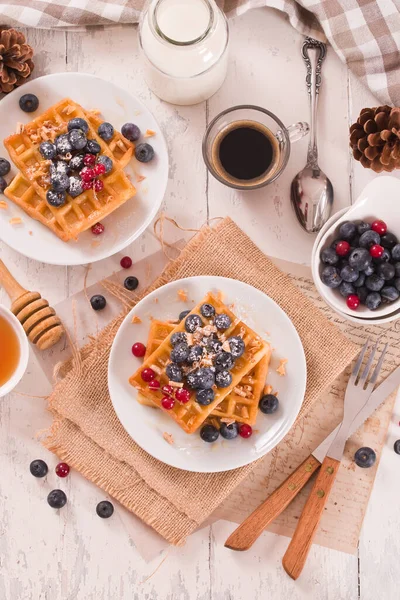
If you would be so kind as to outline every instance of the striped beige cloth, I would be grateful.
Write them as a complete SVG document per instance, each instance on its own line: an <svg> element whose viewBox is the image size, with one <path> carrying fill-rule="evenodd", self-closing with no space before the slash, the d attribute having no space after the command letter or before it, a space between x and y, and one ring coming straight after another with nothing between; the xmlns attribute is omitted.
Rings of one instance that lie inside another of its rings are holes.
<svg viewBox="0 0 400 600"><path fill-rule="evenodd" d="M338 55L377 97L383 103L400 106L400 0L218 0L219 4L229 16L240 15L252 8L267 6L283 11L287 16L292 26L302 33L323 41L328 40ZM81 28L91 26L104 26L133 23L138 21L145 0L55 0L48 2L41 0L6 0L0 3L0 23L12 26L43 28Z"/></svg>

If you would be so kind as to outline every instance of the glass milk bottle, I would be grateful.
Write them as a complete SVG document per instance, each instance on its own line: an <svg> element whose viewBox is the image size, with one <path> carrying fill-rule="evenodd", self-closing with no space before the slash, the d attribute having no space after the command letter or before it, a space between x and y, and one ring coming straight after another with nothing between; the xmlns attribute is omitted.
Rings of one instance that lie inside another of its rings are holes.
<svg viewBox="0 0 400 600"><path fill-rule="evenodd" d="M221 86L225 78L227 69L229 32L226 18L213 0L149 0L142 14L139 31L145 78L150 89L160 98L173 104L187 105L202 102L214 94Z"/></svg>

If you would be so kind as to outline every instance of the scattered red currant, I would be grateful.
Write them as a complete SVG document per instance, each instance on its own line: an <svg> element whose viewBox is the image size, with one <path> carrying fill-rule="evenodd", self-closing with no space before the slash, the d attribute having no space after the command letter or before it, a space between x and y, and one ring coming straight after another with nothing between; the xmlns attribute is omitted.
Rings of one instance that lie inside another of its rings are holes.
<svg viewBox="0 0 400 600"><path fill-rule="evenodd" d="M162 398L161 403L163 408L167 410L171 410L174 406L175 402L174 399L167 396L166 396Z"/></svg>
<svg viewBox="0 0 400 600"><path fill-rule="evenodd" d="M94 173L93 169L87 166L80 171L80 175L83 182L88 182L94 179Z"/></svg>
<svg viewBox="0 0 400 600"><path fill-rule="evenodd" d="M387 231L387 226L385 222L381 220L377 220L373 222L371 226L371 229L380 235L384 235Z"/></svg>
<svg viewBox="0 0 400 600"><path fill-rule="evenodd" d="M164 385L162 388L162 392L165 394L169 395L173 395L174 389L172 386L168 385Z"/></svg>
<svg viewBox="0 0 400 600"><path fill-rule="evenodd" d="M346 301L347 303L348 308L352 310L357 310L358 306L359 308L360 301L358 296L354 294L352 294L348 296Z"/></svg>
<svg viewBox="0 0 400 600"><path fill-rule="evenodd" d="M132 265L132 260L129 256L125 256L120 260L120 264L122 268L127 269L131 267Z"/></svg>
<svg viewBox="0 0 400 600"><path fill-rule="evenodd" d="M58 477L64 478L65 477L69 474L70 470L70 468L68 464L64 462L61 462L60 464L59 462L55 468L55 471Z"/></svg>
<svg viewBox="0 0 400 600"><path fill-rule="evenodd" d="M99 222L92 226L91 230L94 235L99 235L103 233L105 229L104 225Z"/></svg>
<svg viewBox="0 0 400 600"><path fill-rule="evenodd" d="M144 356L146 351L146 348L144 344L139 342L136 343L132 345L132 353L134 356L139 358Z"/></svg>
<svg viewBox="0 0 400 600"><path fill-rule="evenodd" d="M252 434L253 431L251 426L245 423L242 423L239 427L239 435L243 438L249 438Z"/></svg>
<svg viewBox="0 0 400 600"><path fill-rule="evenodd" d="M99 192L103 190L104 186L104 185L103 181L99 180L95 180L93 184L93 189L94 187L95 192Z"/></svg>
<svg viewBox="0 0 400 600"><path fill-rule="evenodd" d="M371 247L369 251L372 257L375 258L381 258L382 254L383 256L384 249L381 245L377 244L376 244L372 246Z"/></svg>
<svg viewBox="0 0 400 600"><path fill-rule="evenodd" d="M91 154L86 154L83 161L85 166L93 166L95 163L96 158L95 155Z"/></svg>
<svg viewBox="0 0 400 600"><path fill-rule="evenodd" d="M190 398L190 391L184 388L178 388L176 391L175 396L178 401L183 404L184 404L188 402Z"/></svg>
<svg viewBox="0 0 400 600"><path fill-rule="evenodd" d="M347 255L349 253L350 249L350 244L346 241L339 241L335 248L336 252L337 255L342 256L342 257Z"/></svg>
<svg viewBox="0 0 400 600"><path fill-rule="evenodd" d="M83 181L82 185L82 189L86 191L93 188L93 181Z"/></svg>
<svg viewBox="0 0 400 600"><path fill-rule="evenodd" d="M146 368L142 370L141 374L141 378L147 383L155 379L156 374L155 373L151 368Z"/></svg>
<svg viewBox="0 0 400 600"><path fill-rule="evenodd" d="M149 382L149 389L152 390L156 390L160 388L160 382L156 379L155 379Z"/></svg>
<svg viewBox="0 0 400 600"><path fill-rule="evenodd" d="M99 163L95 165L93 169L96 177L104 174L106 170L104 164Z"/></svg>

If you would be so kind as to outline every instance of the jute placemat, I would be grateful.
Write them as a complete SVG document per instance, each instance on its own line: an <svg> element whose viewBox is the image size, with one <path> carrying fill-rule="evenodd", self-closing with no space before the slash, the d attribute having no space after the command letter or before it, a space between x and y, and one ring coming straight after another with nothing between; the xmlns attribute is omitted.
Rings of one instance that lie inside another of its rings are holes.
<svg viewBox="0 0 400 600"><path fill-rule="evenodd" d="M233 471L214 474L196 474L172 468L154 459L133 442L120 423L113 409L107 387L107 366L110 349L116 332L130 305L135 305L121 288L121 297L125 305L124 311L80 351L74 348L72 359L63 365L59 372L62 378L55 386L48 405L54 416L54 423L43 444L116 499L173 544L180 544L203 521L252 470L256 463ZM265 292L279 304L292 320L301 338L305 352L308 372L306 393L300 416L305 414L324 390L332 383L354 357L358 349L357 345L347 339L293 284L253 243L232 220L226 218L214 228L203 227L186 246L176 261L171 261L146 293L170 281L197 275L218 275L241 280ZM114 285L108 290L118 294L120 290Z"/></svg>

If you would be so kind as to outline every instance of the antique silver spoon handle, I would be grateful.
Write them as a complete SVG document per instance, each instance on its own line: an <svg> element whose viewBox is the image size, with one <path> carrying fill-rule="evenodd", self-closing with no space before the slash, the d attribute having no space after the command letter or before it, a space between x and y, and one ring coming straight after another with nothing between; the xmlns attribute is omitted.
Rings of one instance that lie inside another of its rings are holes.
<svg viewBox="0 0 400 600"><path fill-rule="evenodd" d="M307 157L307 167L318 168L317 131L317 109L319 92L321 84L321 69L322 63L326 55L326 46L327 45L307 36L302 46L302 55L305 62L307 70L306 81L309 96L310 106L310 138Z"/></svg>

